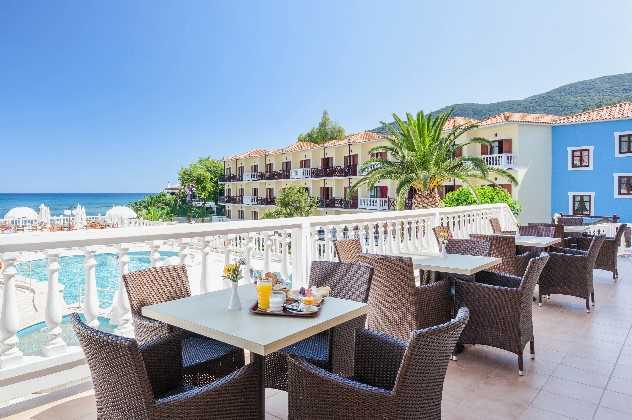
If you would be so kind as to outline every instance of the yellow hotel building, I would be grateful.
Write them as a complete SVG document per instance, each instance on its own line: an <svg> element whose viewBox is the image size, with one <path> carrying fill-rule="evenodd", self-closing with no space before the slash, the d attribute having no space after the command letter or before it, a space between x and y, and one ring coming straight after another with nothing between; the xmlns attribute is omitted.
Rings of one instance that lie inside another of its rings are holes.
<svg viewBox="0 0 632 420"><path fill-rule="evenodd" d="M314 196L318 198L319 214L334 214L369 211L381 211L395 209L395 182L383 180L370 190L365 186L360 187L356 194L350 195L350 187L361 177L360 166L371 158L370 150L377 145L386 143L387 139L379 132L363 131L320 145L303 142L296 142L287 147L275 150L257 149L224 158L225 175L222 181L225 185L225 195L219 199L221 204L226 206L226 217L235 220L243 219L251 220L260 218L267 209L273 208L277 194L288 185L302 185ZM551 124L559 117L545 114L503 113L478 121L457 117L450 119L445 129L467 123L476 123L478 127L466 133L467 138L484 137L492 142L492 146L482 145L470 145L461 152L466 155L483 157L490 165L510 170L519 180L519 186L512 186L506 180L495 178L494 182L504 187L522 203L529 202L519 219L522 223L548 220L550 216L550 183L546 181L551 175ZM445 184L441 195L458 188L459 183L451 182Z"/></svg>

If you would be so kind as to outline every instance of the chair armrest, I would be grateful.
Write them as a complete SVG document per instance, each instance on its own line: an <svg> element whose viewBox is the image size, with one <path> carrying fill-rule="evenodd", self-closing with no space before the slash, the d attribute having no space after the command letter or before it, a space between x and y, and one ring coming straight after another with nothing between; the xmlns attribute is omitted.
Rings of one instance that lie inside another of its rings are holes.
<svg viewBox="0 0 632 420"><path fill-rule="evenodd" d="M366 322L366 316L362 316L346 322L335 327L332 330L330 338L332 340L330 360L331 360L331 368L332 372L345 376L349 376L353 375L354 367L354 352L356 340L356 332L364 329Z"/></svg>
<svg viewBox="0 0 632 420"><path fill-rule="evenodd" d="M339 376L310 364L303 360L290 357L288 361L288 400L289 418L301 418L301 414L310 418L337 418L342 413L346 413L355 418L392 418L394 413L390 410L391 403L393 399L391 391L378 388L352 379Z"/></svg>
<svg viewBox="0 0 632 420"><path fill-rule="evenodd" d="M521 278L513 275L507 274L503 274L495 272L487 271L482 271L475 274L475 279L477 283L481 284L504 287L507 288L518 288L521 283Z"/></svg>
<svg viewBox="0 0 632 420"><path fill-rule="evenodd" d="M354 377L362 382L382 389L391 390L395 383L403 357L408 344L394 337L372 331L363 330L357 332L356 340Z"/></svg>
<svg viewBox="0 0 632 420"><path fill-rule="evenodd" d="M183 330L171 326L163 322L151 319L144 316L135 314L133 317L133 322L135 333L135 337L139 343L152 342L161 338L177 336L181 339L191 334Z"/></svg>
<svg viewBox="0 0 632 420"><path fill-rule="evenodd" d="M159 395L182 384L182 370L181 343L179 337L167 336L139 345L139 351L142 357L154 395Z"/></svg>
<svg viewBox="0 0 632 420"><path fill-rule="evenodd" d="M467 307L470 311L470 323L480 322L481 319L488 320L493 323L505 321L497 317L493 314L505 314L513 312L507 308L515 308L517 314L520 307L521 294L521 290L516 288L484 284L476 282L471 282L457 281L455 288L457 307Z"/></svg>
<svg viewBox="0 0 632 420"><path fill-rule="evenodd" d="M153 409L155 418L226 418L228 413L239 413L244 417L253 418L258 414L260 398L257 370L253 364L249 364L216 381L176 394L155 400Z"/></svg>

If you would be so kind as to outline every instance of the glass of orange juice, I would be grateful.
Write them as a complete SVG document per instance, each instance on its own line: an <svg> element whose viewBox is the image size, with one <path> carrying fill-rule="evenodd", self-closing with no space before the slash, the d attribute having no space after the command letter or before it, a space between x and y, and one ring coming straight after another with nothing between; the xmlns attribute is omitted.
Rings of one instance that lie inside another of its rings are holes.
<svg viewBox="0 0 632 420"><path fill-rule="evenodd" d="M256 289L257 287L258 309L261 310L268 310L270 302L270 297L273 289L271 281L266 279L261 279L257 282Z"/></svg>

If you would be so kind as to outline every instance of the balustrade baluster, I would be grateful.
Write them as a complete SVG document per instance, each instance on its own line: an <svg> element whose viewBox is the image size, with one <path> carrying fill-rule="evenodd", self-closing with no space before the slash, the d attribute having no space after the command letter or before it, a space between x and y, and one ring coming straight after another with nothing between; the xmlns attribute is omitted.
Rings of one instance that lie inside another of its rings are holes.
<svg viewBox="0 0 632 420"><path fill-rule="evenodd" d="M150 248L151 249L150 254L150 258L151 266L154 267L158 267L160 264L160 248L161 244L159 241L155 241L151 243Z"/></svg>
<svg viewBox="0 0 632 420"><path fill-rule="evenodd" d="M281 247L281 274L284 279L288 279L288 245L287 234L284 230L281 233L281 243L280 241Z"/></svg>
<svg viewBox="0 0 632 420"><path fill-rule="evenodd" d="M95 328L100 324L97 318L99 309L98 300L96 278L96 262L95 251L87 247L84 252L85 282L85 293L83 305L83 314L88 325Z"/></svg>
<svg viewBox="0 0 632 420"><path fill-rule="evenodd" d="M132 337L134 333L132 322L131 310L125 284L122 280L122 275L129 273L129 247L125 245L118 245L119 288L115 293L110 314L110 323L116 326L114 332L118 335Z"/></svg>
<svg viewBox="0 0 632 420"><path fill-rule="evenodd" d="M265 232L264 235L264 264L263 268L264 272L267 272L271 271L270 268L271 251L272 243L269 232Z"/></svg>
<svg viewBox="0 0 632 420"><path fill-rule="evenodd" d="M187 244L184 239L179 239L177 243L178 257L180 266L181 265L185 265L186 267L186 260L188 256L188 249Z"/></svg>
<svg viewBox="0 0 632 420"><path fill-rule="evenodd" d="M252 283L254 280L252 277L251 273L253 269L252 262L252 255L253 247L252 243L253 239L250 234L249 236L248 234L244 250L244 256L246 268L245 273L245 278L248 283Z"/></svg>
<svg viewBox="0 0 632 420"><path fill-rule="evenodd" d="M62 297L59 292L59 254L55 251L48 251L48 275L47 294L45 314L45 319L48 326L47 333L47 341L43 348L43 354L46 356L54 356L65 352L67 348L62 336L61 324L62 320Z"/></svg>
<svg viewBox="0 0 632 420"><path fill-rule="evenodd" d="M16 255L8 253L4 255L2 260L5 266L2 275L4 280L4 284L2 298L2 306L0 314L0 368L2 368L16 364L22 359L22 353L18 347L18 341L17 333L19 326L19 312L17 306L17 302L15 284L15 277L17 270L15 266L16 262Z"/></svg>
<svg viewBox="0 0 632 420"><path fill-rule="evenodd" d="M211 240L208 236L202 239L201 260L201 272L199 290L201 294L207 293L211 291L209 281L209 255L211 251Z"/></svg>

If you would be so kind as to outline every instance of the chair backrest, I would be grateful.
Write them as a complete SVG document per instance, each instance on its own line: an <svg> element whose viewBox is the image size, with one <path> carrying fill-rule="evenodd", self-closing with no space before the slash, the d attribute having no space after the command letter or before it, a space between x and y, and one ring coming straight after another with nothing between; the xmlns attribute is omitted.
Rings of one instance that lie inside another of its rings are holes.
<svg viewBox="0 0 632 420"><path fill-rule="evenodd" d="M498 234L502 233L502 228L500 222L498 218L493 217L489 219L490 225L491 223L492 232L496 234Z"/></svg>
<svg viewBox="0 0 632 420"><path fill-rule="evenodd" d="M448 239L446 245L446 252L449 254L455 254L479 256L488 256L490 253L490 244L487 240L470 238L471 239Z"/></svg>
<svg viewBox="0 0 632 420"><path fill-rule="evenodd" d="M564 226L560 224L544 223L528 223L529 226L540 226L548 228L553 228L553 236L551 237L559 238L563 238L564 236ZM546 235L541 235L544 236L548 236ZM547 231L547 233L551 233L549 232Z"/></svg>
<svg viewBox="0 0 632 420"><path fill-rule="evenodd" d="M531 307L532 303L533 292L542 272L550 257L547 253L542 253L538 256L530 259L520 285L520 288L523 292L523 294L527 299L528 306Z"/></svg>
<svg viewBox="0 0 632 420"><path fill-rule="evenodd" d="M171 266L154 267L138 271L127 273L122 276L127 292L132 313L140 316L142 307L150 305L187 297L191 295L186 269L184 265L173 265Z"/></svg>
<svg viewBox="0 0 632 420"><path fill-rule="evenodd" d="M415 306L416 301L415 290L415 283L412 258L368 254L361 254L355 261L367 264L373 268L373 273L368 301L369 309L367 317L367 325L368 329L404 339L408 339L411 331L415 330L416 323Z"/></svg>
<svg viewBox="0 0 632 420"><path fill-rule="evenodd" d="M358 255L362 254L362 247L360 239L345 239L343 240L335 240L334 245L336 253L340 262L350 262L355 260Z"/></svg>
<svg viewBox="0 0 632 420"><path fill-rule="evenodd" d="M79 340L90 370L96 399L97 412L98 418L120 418L147 419L150 408L153 403L153 393L144 363L135 340L102 332L86 325L76 312L71 315L73 329Z"/></svg>
<svg viewBox="0 0 632 420"><path fill-rule="evenodd" d="M618 227L614 238L616 245L617 243L617 247L620 246L622 238L627 228L627 224L623 223Z"/></svg>
<svg viewBox="0 0 632 420"><path fill-rule="evenodd" d="M505 235L501 236L495 235L471 234L469 238L483 240L489 242L489 256L503 259L502 260L501 264L494 267L490 270L494 271L513 274L515 275L519 270L517 266L515 236Z"/></svg>
<svg viewBox="0 0 632 420"><path fill-rule="evenodd" d="M453 238L453 234L448 226L436 226L432 229L435 236L437 242L439 246L439 248L441 248L442 242L446 240L451 239Z"/></svg>
<svg viewBox="0 0 632 420"><path fill-rule="evenodd" d="M393 391L398 401L398 412L393 414L393 418L441 418L441 405L443 385L448 364L457 342L469 319L469 310L461 307L455 318L444 324L424 329L413 331L410 336L410 340L402 360Z"/></svg>
<svg viewBox="0 0 632 420"><path fill-rule="evenodd" d="M360 302L367 302L373 273L373 268L369 265L361 263L347 263L327 261L313 261L310 270L310 286L322 287L323 286L328 286L332 289L330 295L333 297L352 300Z"/></svg>
<svg viewBox="0 0 632 420"><path fill-rule="evenodd" d="M597 235L592 238L591 243L587 251L588 255L588 263L589 267L593 267L599 254L602 245L606 238L605 235Z"/></svg>
<svg viewBox="0 0 632 420"><path fill-rule="evenodd" d="M563 226L572 226L583 225L583 219L582 217L572 216L563 216L558 218L557 223Z"/></svg>
<svg viewBox="0 0 632 420"><path fill-rule="evenodd" d="M527 226L519 226L519 234L522 236L528 236L549 237L554 237L555 233L555 227L544 226L540 225L529 225Z"/></svg>

